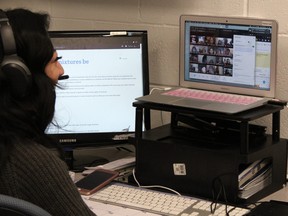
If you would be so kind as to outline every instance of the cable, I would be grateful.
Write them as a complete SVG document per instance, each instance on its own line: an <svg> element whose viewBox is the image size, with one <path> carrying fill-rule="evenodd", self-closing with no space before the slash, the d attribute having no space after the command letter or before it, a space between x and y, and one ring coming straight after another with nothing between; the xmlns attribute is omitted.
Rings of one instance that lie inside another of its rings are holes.
<svg viewBox="0 0 288 216"><path fill-rule="evenodd" d="M213 188L212 192L213 196L213 201L210 206L211 213L214 214L216 210L217 205L219 200L220 195L223 193L223 195L225 202L225 210L226 216L229 216L229 212L232 210L233 210L233 208L230 210L228 212L227 202L228 204L227 200L225 188L223 184L223 183L219 177L218 177L214 179L212 185L213 183ZM218 193L217 194L216 198L215 200L214 193L215 189L216 185L215 185L217 180L218 180L220 185L220 189ZM214 204L214 208L213 206Z"/></svg>
<svg viewBox="0 0 288 216"><path fill-rule="evenodd" d="M182 195L178 192L170 188L164 186L158 185L143 186L141 185L140 184L137 179L135 175L135 169L132 170L133 177L138 186L138 187L143 188L159 188L163 189L168 190L180 196Z"/></svg>
<svg viewBox="0 0 288 216"><path fill-rule="evenodd" d="M237 207L231 208L233 209L228 210L228 205L230 205L228 201L226 191L225 186L222 181L221 177L227 175L235 175L235 173L224 173L213 179L212 186L212 192L213 200L210 206L211 213L214 213L216 209L217 205L218 202L221 194L223 193L223 196L225 204L225 208L226 216L229 216L229 214L232 210L236 208ZM216 184L218 182L220 187L216 197L215 198ZM214 208L213 206L214 204Z"/></svg>
<svg viewBox="0 0 288 216"><path fill-rule="evenodd" d="M153 94L151 93L156 90L162 91L166 91L171 89L171 87L164 87L162 88L158 87L154 87L150 90L149 94Z"/></svg>
<svg viewBox="0 0 288 216"><path fill-rule="evenodd" d="M164 87L162 88L158 87L154 87L150 90L149 95L153 93L153 91L157 90L162 91L166 91L171 89L171 87ZM160 116L161 124L164 125L163 115L163 111L160 111Z"/></svg>

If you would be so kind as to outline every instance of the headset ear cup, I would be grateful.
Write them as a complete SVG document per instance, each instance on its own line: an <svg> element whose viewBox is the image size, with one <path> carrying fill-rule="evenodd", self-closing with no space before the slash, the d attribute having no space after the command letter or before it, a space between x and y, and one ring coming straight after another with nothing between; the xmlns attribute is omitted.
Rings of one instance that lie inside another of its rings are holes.
<svg viewBox="0 0 288 216"><path fill-rule="evenodd" d="M0 43L2 44L3 58L0 71L5 79L9 82L11 91L14 97L21 98L25 96L28 92L31 87L31 73L29 69L25 64L23 60L17 54L16 45L13 30L10 24L7 16L4 11L0 9Z"/></svg>
<svg viewBox="0 0 288 216"><path fill-rule="evenodd" d="M30 88L31 84L31 73L29 69L21 58L15 55L16 56L10 56L4 57L4 58L1 64L1 69L11 86L11 90L14 97L21 98L23 98L28 92Z"/></svg>

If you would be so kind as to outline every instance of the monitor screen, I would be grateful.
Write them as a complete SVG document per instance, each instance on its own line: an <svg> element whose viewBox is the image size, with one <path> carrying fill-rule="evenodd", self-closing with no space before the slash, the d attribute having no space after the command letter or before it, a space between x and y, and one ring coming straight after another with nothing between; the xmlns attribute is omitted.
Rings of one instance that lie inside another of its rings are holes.
<svg viewBox="0 0 288 216"><path fill-rule="evenodd" d="M132 105L135 98L149 93L148 56L147 31L51 31L50 36L55 49L62 58L58 61L62 64L66 75L69 75L69 79L63 80L59 80L59 87L56 88L56 99L55 112L53 123L47 127L46 133L54 138L63 145L70 146L82 146L115 144L127 142L127 139L135 133L135 109ZM143 123L150 124L148 113L147 112Z"/></svg>

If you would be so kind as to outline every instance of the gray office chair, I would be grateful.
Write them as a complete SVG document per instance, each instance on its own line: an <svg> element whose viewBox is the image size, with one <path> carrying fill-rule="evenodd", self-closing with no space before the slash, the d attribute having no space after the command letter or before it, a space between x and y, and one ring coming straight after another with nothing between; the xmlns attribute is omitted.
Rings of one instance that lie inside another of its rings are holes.
<svg viewBox="0 0 288 216"><path fill-rule="evenodd" d="M51 214L50 214L43 209L36 205L23 200L5 195L0 194L0 215L7 216L51 216Z"/></svg>

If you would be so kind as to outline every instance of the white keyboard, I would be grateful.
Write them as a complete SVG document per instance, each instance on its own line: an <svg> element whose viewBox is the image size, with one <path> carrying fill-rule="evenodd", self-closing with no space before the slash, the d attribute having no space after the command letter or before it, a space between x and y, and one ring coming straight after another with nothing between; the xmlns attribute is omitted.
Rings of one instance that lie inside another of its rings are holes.
<svg viewBox="0 0 288 216"><path fill-rule="evenodd" d="M215 208L215 206L212 202L184 196L151 190L132 186L124 184L114 183L104 188L97 192L89 198L90 201L94 201L111 205L114 205L146 212L152 215L179 216L208 216L212 215L223 216L242 216L249 212L248 209L231 206L222 204L217 204ZM229 211L229 214L225 213Z"/></svg>

